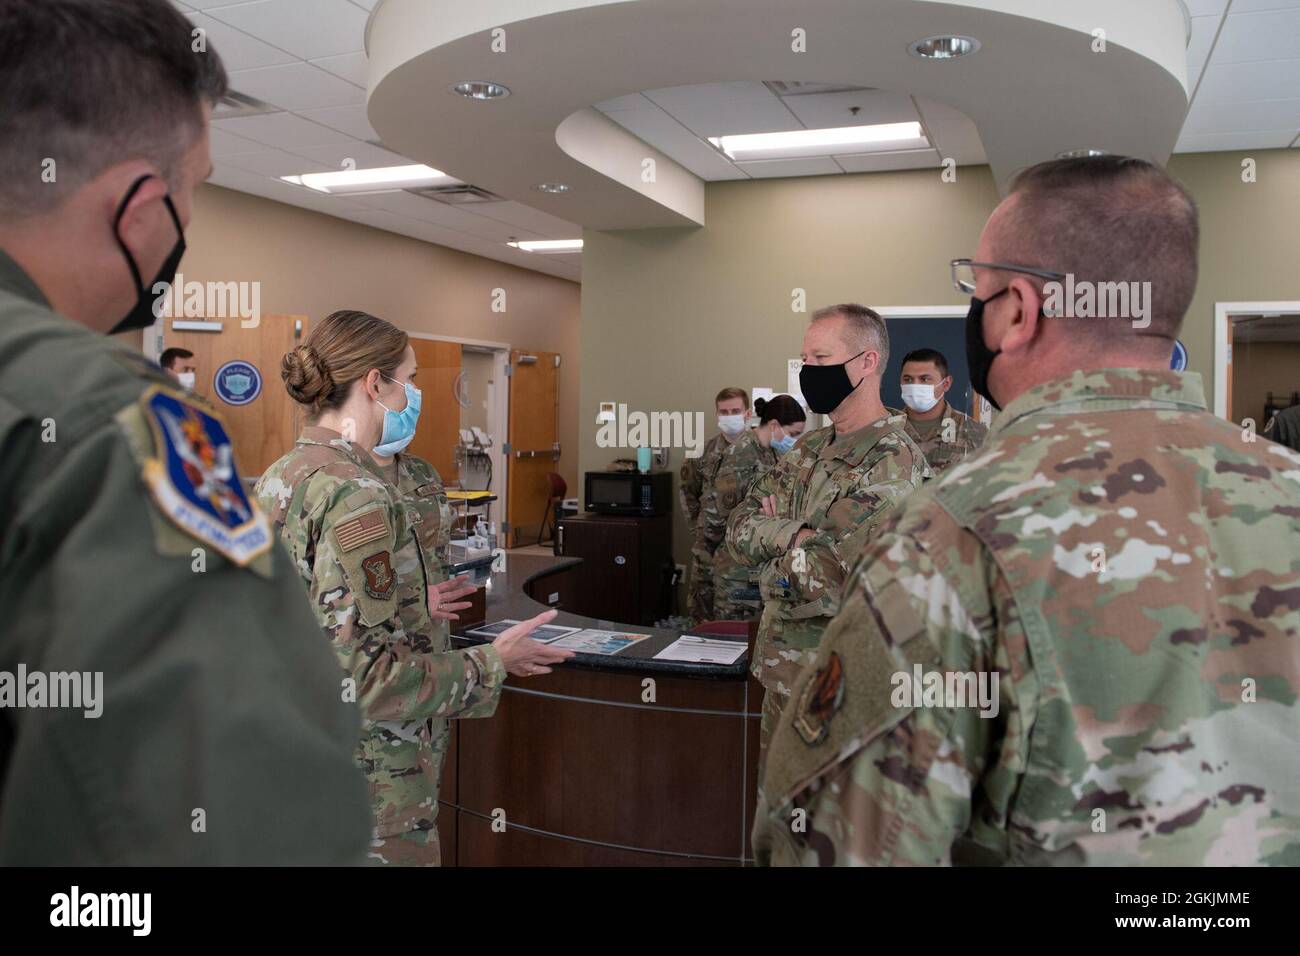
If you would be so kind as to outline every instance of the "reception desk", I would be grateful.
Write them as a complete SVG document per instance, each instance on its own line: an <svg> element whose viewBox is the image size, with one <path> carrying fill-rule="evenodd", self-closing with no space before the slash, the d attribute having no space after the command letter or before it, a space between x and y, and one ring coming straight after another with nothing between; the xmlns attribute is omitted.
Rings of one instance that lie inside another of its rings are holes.
<svg viewBox="0 0 1300 956"><path fill-rule="evenodd" d="M445 865L742 865L749 861L757 775L760 686L748 676L748 654L730 666L652 660L654 655L680 636L679 632L596 620L564 611L581 559L531 554L507 554L506 570L493 573L486 597L486 621L530 618L550 605L561 608L555 624L648 633L652 636L613 656L579 655L540 678L508 678L497 713L490 719L454 720L442 786L438 821ZM456 636L457 647L479 642L479 638Z"/></svg>

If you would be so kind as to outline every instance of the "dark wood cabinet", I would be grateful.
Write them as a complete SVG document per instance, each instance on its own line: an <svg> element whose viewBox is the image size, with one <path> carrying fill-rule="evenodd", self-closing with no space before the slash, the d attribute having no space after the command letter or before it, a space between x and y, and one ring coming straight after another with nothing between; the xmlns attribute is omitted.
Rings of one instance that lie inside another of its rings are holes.
<svg viewBox="0 0 1300 956"><path fill-rule="evenodd" d="M671 514L646 517L602 515L588 512L561 518L557 534L557 552L565 556L580 557L584 562L575 572L575 582L564 602L566 610L599 620L649 626L668 615L670 607L672 567Z"/></svg>

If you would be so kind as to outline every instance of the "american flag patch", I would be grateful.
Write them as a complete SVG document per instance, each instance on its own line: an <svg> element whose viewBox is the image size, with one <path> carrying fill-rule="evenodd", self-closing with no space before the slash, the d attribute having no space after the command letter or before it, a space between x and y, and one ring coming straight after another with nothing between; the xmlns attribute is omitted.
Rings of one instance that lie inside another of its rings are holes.
<svg viewBox="0 0 1300 956"><path fill-rule="evenodd" d="M336 525L335 533L338 546L341 551L346 553L377 539L387 537L388 533L387 523L381 510L375 509Z"/></svg>

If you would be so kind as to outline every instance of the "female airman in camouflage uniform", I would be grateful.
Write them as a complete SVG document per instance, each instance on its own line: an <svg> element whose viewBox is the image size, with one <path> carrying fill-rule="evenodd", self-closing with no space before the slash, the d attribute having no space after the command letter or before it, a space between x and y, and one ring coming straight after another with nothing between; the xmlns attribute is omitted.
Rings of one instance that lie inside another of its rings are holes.
<svg viewBox="0 0 1300 956"><path fill-rule="evenodd" d="M309 422L293 449L270 467L257 484L258 499L274 522L303 579L319 623L330 638L344 669L341 693L361 706L362 734L355 758L369 781L376 828L370 859L382 863L438 865L441 856L435 826L438 785L450 718L487 717L495 711L506 673L529 675L549 672L547 665L569 656L527 638L535 626L553 616L550 611L503 634L494 644L451 650L448 623L472 589L459 580L448 581L436 552L447 532L440 508L416 506L371 456L392 457L413 438L421 397L412 384L417 366L405 333L388 323L361 312L336 312L312 331L306 343L284 356L282 373L289 395L309 409Z"/></svg>

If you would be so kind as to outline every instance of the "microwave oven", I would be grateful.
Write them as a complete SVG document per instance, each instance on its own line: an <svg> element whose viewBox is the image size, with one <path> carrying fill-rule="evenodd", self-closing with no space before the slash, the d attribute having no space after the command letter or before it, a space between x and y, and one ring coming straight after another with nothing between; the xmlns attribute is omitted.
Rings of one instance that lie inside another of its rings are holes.
<svg viewBox="0 0 1300 956"><path fill-rule="evenodd" d="M666 514L671 510L672 472L660 471L643 474L639 472L601 472L586 472L585 479L585 503L588 511L603 514L647 516Z"/></svg>

